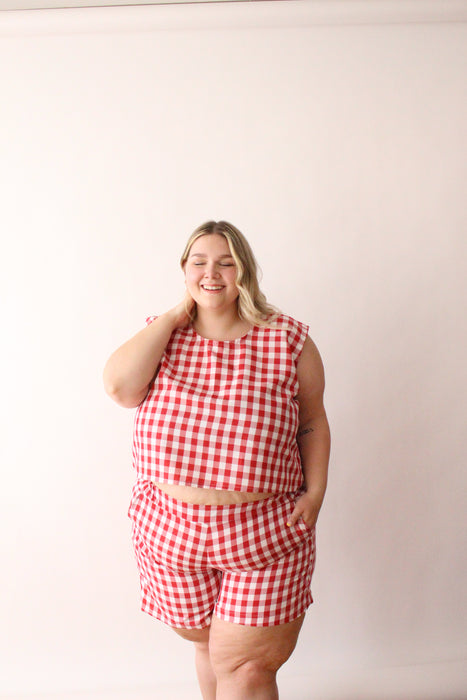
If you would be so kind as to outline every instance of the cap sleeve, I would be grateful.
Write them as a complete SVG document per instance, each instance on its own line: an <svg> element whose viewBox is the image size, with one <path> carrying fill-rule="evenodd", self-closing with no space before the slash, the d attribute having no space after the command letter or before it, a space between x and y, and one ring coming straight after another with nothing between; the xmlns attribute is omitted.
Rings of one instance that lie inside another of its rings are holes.
<svg viewBox="0 0 467 700"><path fill-rule="evenodd" d="M287 333L288 344L290 348L295 364L297 363L301 353L309 331L309 327L308 325L289 316L282 315L282 319Z"/></svg>

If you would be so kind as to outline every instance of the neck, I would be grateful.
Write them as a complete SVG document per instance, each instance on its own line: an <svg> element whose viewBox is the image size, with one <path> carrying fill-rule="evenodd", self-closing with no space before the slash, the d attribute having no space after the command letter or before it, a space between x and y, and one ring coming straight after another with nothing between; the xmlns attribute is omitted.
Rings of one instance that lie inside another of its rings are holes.
<svg viewBox="0 0 467 700"><path fill-rule="evenodd" d="M193 325L196 331L202 336L216 338L227 338L237 331L241 331L249 328L249 324L240 319L236 306L230 311L225 310L221 311L203 309L198 306L197 310L197 314Z"/></svg>

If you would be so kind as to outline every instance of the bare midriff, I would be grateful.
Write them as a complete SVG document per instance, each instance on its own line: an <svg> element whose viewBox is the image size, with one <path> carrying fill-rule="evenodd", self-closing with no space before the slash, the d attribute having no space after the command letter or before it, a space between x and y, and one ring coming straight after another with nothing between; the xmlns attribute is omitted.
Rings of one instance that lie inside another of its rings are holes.
<svg viewBox="0 0 467 700"><path fill-rule="evenodd" d="M266 499L274 496L276 494L268 493L255 493L201 488L175 484L159 483L154 482L156 487L165 493L176 499L190 504L203 505L223 505L236 504Z"/></svg>

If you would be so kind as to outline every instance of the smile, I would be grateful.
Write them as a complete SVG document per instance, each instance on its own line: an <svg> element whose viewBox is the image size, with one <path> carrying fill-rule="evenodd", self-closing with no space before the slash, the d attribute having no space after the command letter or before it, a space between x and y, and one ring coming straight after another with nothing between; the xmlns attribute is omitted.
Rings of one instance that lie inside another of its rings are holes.
<svg viewBox="0 0 467 700"><path fill-rule="evenodd" d="M217 292L222 290L223 288L223 286L210 285L201 285L204 290L210 292Z"/></svg>

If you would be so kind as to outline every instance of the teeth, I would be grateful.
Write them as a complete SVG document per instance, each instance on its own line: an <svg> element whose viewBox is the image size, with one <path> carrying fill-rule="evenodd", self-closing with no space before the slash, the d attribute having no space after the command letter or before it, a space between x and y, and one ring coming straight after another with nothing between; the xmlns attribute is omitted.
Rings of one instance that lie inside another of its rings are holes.
<svg viewBox="0 0 467 700"><path fill-rule="evenodd" d="M222 289L222 286L214 286L202 285L204 289L212 291L216 291L217 290Z"/></svg>

